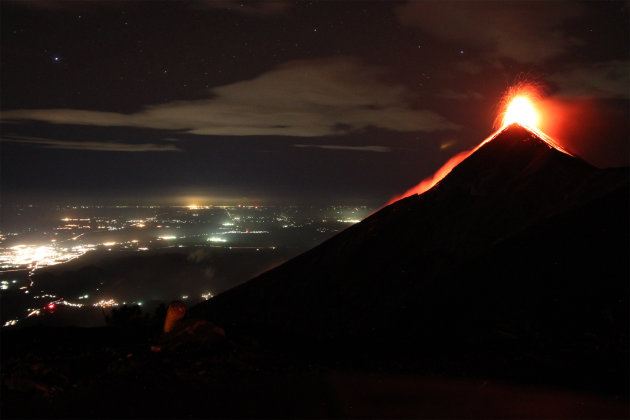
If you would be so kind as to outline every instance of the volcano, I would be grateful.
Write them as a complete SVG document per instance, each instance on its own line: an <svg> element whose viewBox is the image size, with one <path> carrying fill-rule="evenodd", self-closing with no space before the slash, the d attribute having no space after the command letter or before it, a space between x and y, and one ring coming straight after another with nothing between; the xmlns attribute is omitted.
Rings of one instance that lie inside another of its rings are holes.
<svg viewBox="0 0 630 420"><path fill-rule="evenodd" d="M294 347L335 365L372 367L384 364L410 367L425 373L500 377L504 379L592 388L608 386L627 390L629 242L628 169L599 169L561 150L532 130L514 122L479 147L430 190L397 201L317 247L272 270L192 309L191 313L224 326L228 335L249 337L284 348Z"/></svg>

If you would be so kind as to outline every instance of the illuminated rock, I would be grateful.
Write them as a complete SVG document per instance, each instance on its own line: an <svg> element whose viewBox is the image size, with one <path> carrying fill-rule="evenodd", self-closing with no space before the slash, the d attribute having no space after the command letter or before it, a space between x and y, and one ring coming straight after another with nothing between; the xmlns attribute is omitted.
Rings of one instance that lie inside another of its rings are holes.
<svg viewBox="0 0 630 420"><path fill-rule="evenodd" d="M184 317L186 313L186 307L182 302L178 301L174 301L170 303L168 308L163 330L167 333L171 332L174 328L178 321Z"/></svg>

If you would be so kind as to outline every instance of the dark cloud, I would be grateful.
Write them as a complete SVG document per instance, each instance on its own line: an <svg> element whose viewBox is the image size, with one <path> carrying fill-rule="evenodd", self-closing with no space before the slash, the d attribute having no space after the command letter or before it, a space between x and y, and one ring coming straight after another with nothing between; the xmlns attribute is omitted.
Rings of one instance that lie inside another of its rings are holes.
<svg viewBox="0 0 630 420"><path fill-rule="evenodd" d="M474 62L470 61L459 61L455 63L454 64L454 68L462 72L472 74L479 74L482 70L482 66Z"/></svg>
<svg viewBox="0 0 630 420"><path fill-rule="evenodd" d="M572 67L569 70L552 75L548 79L557 85L559 89L558 95L569 98L573 97L608 98L615 98L630 99L630 60L614 60L606 62Z"/></svg>
<svg viewBox="0 0 630 420"><path fill-rule="evenodd" d="M438 94L439 97L447 99L460 100L482 100L484 96L480 93L472 90L466 90L457 92L451 89L445 89Z"/></svg>
<svg viewBox="0 0 630 420"><path fill-rule="evenodd" d="M138 112L129 114L71 109L27 109L6 111L1 114L3 121L33 120L51 123L96 126L120 126L175 130L201 135L249 136L269 135L307 137L338 135L370 127L374 127L401 132L427 132L458 129L456 125L431 110L411 108L406 87L384 80L384 69L366 65L354 58L336 57L337 58L291 61L250 80L241 81L212 89L212 99L178 101L149 106Z"/></svg>
<svg viewBox="0 0 630 420"><path fill-rule="evenodd" d="M579 17L585 12L576 1L459 1L455 2L439 1L412 1L397 8L396 13L400 22L407 26L417 27L434 36L456 43L461 46L472 46L487 54L489 59L508 58L527 63L539 62L566 53L573 47L582 44L580 40L567 34L563 29L563 23Z"/></svg>
<svg viewBox="0 0 630 420"><path fill-rule="evenodd" d="M293 6L290 2L283 0L189 0L185 1L174 1L171 3L180 3L183 7L195 10L223 10L239 14L259 16L269 16L283 13ZM92 7L96 6L101 7L114 7L123 8L132 2L128 0L20 0L4 0L3 3L35 9L57 11L83 9L87 6Z"/></svg>
<svg viewBox="0 0 630 420"><path fill-rule="evenodd" d="M213 9L224 10L245 15L264 16L282 14L291 8L292 4L287 1L276 0L256 1L228 0L196 0L189 3L191 7L198 10L209 10Z"/></svg>
<svg viewBox="0 0 630 420"><path fill-rule="evenodd" d="M4 0L4 3L16 6L20 6L35 9L54 11L63 11L65 10L70 11L78 9L83 9L87 6L92 7L96 6L101 7L119 7L124 5L124 1L120 0L116 1L116 0L105 1L99 0Z"/></svg>
<svg viewBox="0 0 630 420"><path fill-rule="evenodd" d="M2 137L1 141L6 142L10 142L26 144L33 144L41 146L45 148L57 149L76 150L104 152L178 152L183 150L171 144L156 144L150 143L136 144L116 142L80 141L69 141L34 137L14 136Z"/></svg>
<svg viewBox="0 0 630 420"><path fill-rule="evenodd" d="M345 150L349 151L370 152L381 152L379 153L387 152L391 152L392 149L388 147L375 145L356 146L340 145L326 145L304 144L294 144L294 147L303 148L316 148L332 150Z"/></svg>

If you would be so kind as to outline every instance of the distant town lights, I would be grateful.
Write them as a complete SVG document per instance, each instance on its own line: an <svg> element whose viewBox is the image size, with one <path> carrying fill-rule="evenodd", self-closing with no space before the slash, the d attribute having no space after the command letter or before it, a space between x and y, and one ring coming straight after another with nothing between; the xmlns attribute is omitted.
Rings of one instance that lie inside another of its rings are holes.
<svg viewBox="0 0 630 420"><path fill-rule="evenodd" d="M29 268L36 269L41 267L63 263L82 255L90 250L85 246L72 247L72 249L57 247L54 243L51 245L16 245L6 250L0 254L0 265L12 267L28 266Z"/></svg>
<svg viewBox="0 0 630 420"><path fill-rule="evenodd" d="M208 238L208 241L211 242L219 243L223 243L227 242L227 240L223 238L217 237L212 237Z"/></svg>

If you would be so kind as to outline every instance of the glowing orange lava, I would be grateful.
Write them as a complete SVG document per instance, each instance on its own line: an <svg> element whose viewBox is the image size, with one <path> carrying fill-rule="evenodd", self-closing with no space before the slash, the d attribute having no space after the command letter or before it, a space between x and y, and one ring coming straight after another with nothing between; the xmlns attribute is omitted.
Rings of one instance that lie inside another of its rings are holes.
<svg viewBox="0 0 630 420"><path fill-rule="evenodd" d="M388 205L406 197L417 194L418 195L422 194L437 184L442 179L451 172L451 170L469 156L474 150L468 150L460 153L450 158L441 168L437 170L435 174L426 178L421 182L401 195L392 198L387 204Z"/></svg>
<svg viewBox="0 0 630 420"><path fill-rule="evenodd" d="M505 127L513 123L518 123L523 126L530 128L536 128L539 120L538 114L529 98L525 96L516 96L508 105L503 118L503 122L502 126Z"/></svg>

